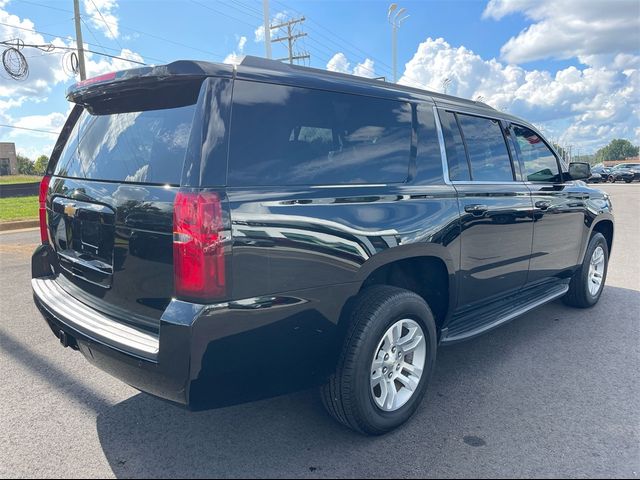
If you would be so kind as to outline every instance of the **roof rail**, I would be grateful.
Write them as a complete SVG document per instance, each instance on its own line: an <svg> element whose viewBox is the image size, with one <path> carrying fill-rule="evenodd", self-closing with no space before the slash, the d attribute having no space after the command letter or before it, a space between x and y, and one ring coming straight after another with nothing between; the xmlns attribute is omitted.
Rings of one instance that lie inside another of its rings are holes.
<svg viewBox="0 0 640 480"><path fill-rule="evenodd" d="M386 81L379 78L369 78L346 73L332 71L287 63L280 61L257 56L245 55L237 65L241 67L248 67L274 71L279 72L294 71L311 73L322 76L339 77L348 80L361 82L376 85L385 84L386 86L400 90L411 91L443 99L449 99L457 102L462 101L495 110L493 107L483 102L453 96L429 90L425 88L418 88Z"/></svg>

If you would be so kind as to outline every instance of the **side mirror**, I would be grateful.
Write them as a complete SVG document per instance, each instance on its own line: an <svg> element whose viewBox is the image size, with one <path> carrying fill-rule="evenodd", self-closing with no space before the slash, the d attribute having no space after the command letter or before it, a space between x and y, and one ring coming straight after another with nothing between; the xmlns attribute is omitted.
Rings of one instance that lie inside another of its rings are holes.
<svg viewBox="0 0 640 480"><path fill-rule="evenodd" d="M569 164L569 175L572 180L579 180L588 179L591 175L591 168L589 163L583 162L573 162Z"/></svg>

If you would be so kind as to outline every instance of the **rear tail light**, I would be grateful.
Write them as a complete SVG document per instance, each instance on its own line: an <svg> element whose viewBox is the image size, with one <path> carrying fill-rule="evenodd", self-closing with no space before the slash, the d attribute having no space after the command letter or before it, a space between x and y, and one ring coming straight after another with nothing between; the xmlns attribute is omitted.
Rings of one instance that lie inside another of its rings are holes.
<svg viewBox="0 0 640 480"><path fill-rule="evenodd" d="M40 184L39 193L39 221L40 225L41 241L43 245L49 243L49 238L47 224L46 204L47 196L49 185L51 178L50 176L44 176Z"/></svg>
<svg viewBox="0 0 640 480"><path fill-rule="evenodd" d="M219 195L213 192L193 191L179 191L175 198L173 242L175 288L177 297L192 300L208 301L225 296L225 259L222 232L223 228L222 207Z"/></svg>

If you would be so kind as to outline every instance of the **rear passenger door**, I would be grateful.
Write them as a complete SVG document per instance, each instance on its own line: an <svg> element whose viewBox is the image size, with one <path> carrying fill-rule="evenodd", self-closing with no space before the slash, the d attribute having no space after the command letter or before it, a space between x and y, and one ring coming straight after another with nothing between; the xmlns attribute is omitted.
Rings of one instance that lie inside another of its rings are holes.
<svg viewBox="0 0 640 480"><path fill-rule="evenodd" d="M500 120L476 115L445 110L440 111L445 141L450 181L455 187L458 193L461 224L461 264L459 284L458 306L463 307L479 302L483 303L520 289L526 282L531 252L533 232L532 203L529 190L524 182L516 181L517 177Z"/></svg>
<svg viewBox="0 0 640 480"><path fill-rule="evenodd" d="M534 226L533 249L528 284L546 280L568 277L578 262L584 233L587 193L573 181L565 181L560 168L560 161L538 133L528 127L516 124L511 124L508 131L516 150L526 185L530 189L534 206Z"/></svg>

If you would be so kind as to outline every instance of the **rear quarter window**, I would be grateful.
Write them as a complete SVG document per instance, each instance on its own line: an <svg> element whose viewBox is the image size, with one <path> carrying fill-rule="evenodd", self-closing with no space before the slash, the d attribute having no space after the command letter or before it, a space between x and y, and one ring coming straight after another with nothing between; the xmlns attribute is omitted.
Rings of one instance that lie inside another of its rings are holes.
<svg viewBox="0 0 640 480"><path fill-rule="evenodd" d="M506 182L514 180L512 165L499 120L463 114L456 114L466 147L471 171L471 177L473 181Z"/></svg>
<svg viewBox="0 0 640 480"><path fill-rule="evenodd" d="M296 87L237 81L235 85L231 125L229 163L229 185L273 185L307 185L401 183L407 180L411 154L412 132L412 113L410 104L392 100Z"/></svg>

